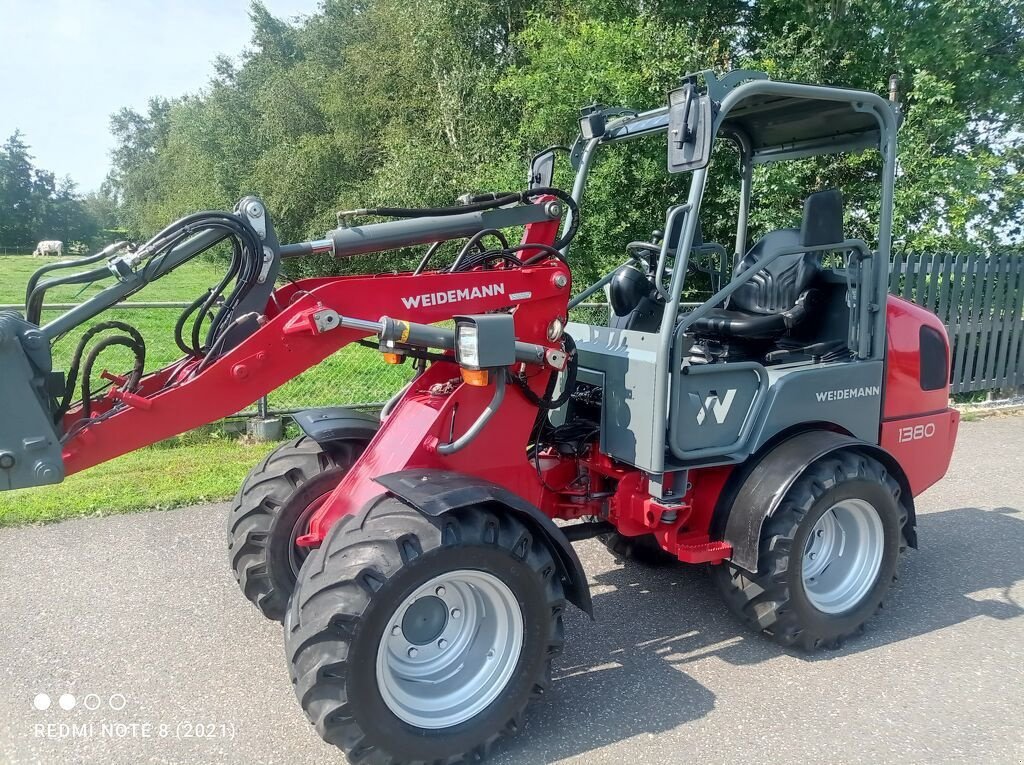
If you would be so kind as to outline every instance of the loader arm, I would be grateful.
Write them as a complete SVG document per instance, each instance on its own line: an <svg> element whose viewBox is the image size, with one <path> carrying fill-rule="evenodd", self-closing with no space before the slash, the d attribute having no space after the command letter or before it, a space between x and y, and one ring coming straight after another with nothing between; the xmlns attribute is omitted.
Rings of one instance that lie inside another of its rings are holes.
<svg viewBox="0 0 1024 765"><path fill-rule="evenodd" d="M168 226L140 248L102 258L125 248L119 246L91 258L54 264L35 276L29 286L24 316L11 311L0 314L0 393L8 416L0 419L0 490L47 484L131 451L234 414L347 345L379 333L383 317L430 326L459 314L512 313L517 339L557 347L547 336L553 321L564 327L571 282L565 260L554 246L564 211L559 196L574 204L562 191L552 195L530 190L448 209L357 211L359 215L392 216L400 219L352 227L348 221L319 241L279 245L263 203L248 196L230 213L196 213ZM224 280L185 311L176 328L176 343L188 353L159 370L144 372L145 341L136 328L116 320L93 324L82 336L68 372L52 369L51 344L212 246L230 239L234 253ZM311 278L273 288L283 258L322 253L342 257L430 243L431 247L415 272ZM39 319L47 290L65 284L84 284L113 279L111 284L92 297L45 324ZM135 356L134 370L124 374L101 373L112 384L99 396L90 391L90 377L101 350L112 345L126 346ZM467 238L452 266L431 261L441 244ZM499 229L523 225L521 243L511 247ZM412 355L423 360L445 358L451 343ZM490 251L480 243L488 235L503 246ZM83 355L81 400L73 400ZM181 332L188 319L193 322L192 333Z"/></svg>
<svg viewBox="0 0 1024 765"><path fill-rule="evenodd" d="M108 408L120 399L125 405L108 417L80 430L64 444L63 455L66 473L70 475L142 447L234 414L349 344L369 336L370 332L317 321L319 315L335 313L373 323L386 315L427 324L449 320L454 313L485 313L508 307L515 307L517 336L537 338L555 316L564 315L569 289L556 286L556 276L568 274L563 263L550 263L505 271L484 271L343 277L300 281L283 289L278 304L286 304L289 294L298 298L229 352L187 380L167 382L182 367L180 361L143 379L143 391L124 400L115 387L106 402ZM422 296L444 296L446 301L423 304ZM80 411L74 408L65 416L68 422L76 422ZM452 292L457 300L452 304L446 300ZM101 405L96 415L105 413Z"/></svg>

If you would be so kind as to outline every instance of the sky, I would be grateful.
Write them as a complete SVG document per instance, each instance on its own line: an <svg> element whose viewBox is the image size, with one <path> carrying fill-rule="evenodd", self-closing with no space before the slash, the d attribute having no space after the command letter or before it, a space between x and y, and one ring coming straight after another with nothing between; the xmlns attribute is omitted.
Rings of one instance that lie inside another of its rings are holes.
<svg viewBox="0 0 1024 765"><path fill-rule="evenodd" d="M38 167L62 177L69 174L83 192L97 189L107 173L113 142L109 132L109 116L125 105L142 110L151 96L174 97L203 88L213 74L213 61L219 54L238 56L250 41L249 0L0 0L0 144L20 128ZM263 0L273 15L288 18L315 12L318 0Z"/></svg>

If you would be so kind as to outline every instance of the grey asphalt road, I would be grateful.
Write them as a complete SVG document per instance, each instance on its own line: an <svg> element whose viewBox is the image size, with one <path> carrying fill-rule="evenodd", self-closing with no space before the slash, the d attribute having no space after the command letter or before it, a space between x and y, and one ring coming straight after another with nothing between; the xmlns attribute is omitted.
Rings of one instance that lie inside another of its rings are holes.
<svg viewBox="0 0 1024 765"><path fill-rule="evenodd" d="M533 709L523 734L498 748L494 763L605 763L948 762L1019 763L1024 755L1024 417L1009 417L964 424L950 476L919 499L921 549L906 556L894 595L863 638L836 652L807 657L787 653L736 625L698 570L621 567L594 541L579 545L595 594L596 623L572 612L567 618L567 647L550 694ZM321 742L300 712L287 677L279 625L266 622L239 595L225 564L223 505L0 531L0 763L342 763L342 755ZM51 699L49 709L35 708L40 693Z"/></svg>

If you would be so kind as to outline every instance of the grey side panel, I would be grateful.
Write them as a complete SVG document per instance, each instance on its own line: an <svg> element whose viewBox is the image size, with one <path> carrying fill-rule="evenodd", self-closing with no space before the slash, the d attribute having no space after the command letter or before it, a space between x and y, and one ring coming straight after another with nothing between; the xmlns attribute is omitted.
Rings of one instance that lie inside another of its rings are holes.
<svg viewBox="0 0 1024 765"><path fill-rule="evenodd" d="M503 487L485 480L455 472L431 469L411 469L378 477L374 480L392 493L430 517L438 517L451 510L478 504L496 503L519 515L535 532L543 534L548 541L559 566L567 599L592 617L593 613L592 600L586 575L575 551L563 532L537 508Z"/></svg>
<svg viewBox="0 0 1024 765"><path fill-rule="evenodd" d="M325 447L334 441L347 440L369 440L375 435L380 426L379 417L343 407L325 407L315 409L305 410L294 415L295 422L304 433Z"/></svg>
<svg viewBox="0 0 1024 765"><path fill-rule="evenodd" d="M883 362L863 360L822 364L798 364L765 368L753 363L730 363L688 368L689 374L677 374L673 384L669 442L674 457L684 466L742 462L780 434L797 426L815 423L836 426L864 442L878 444L882 399ZM757 390L758 378L765 387Z"/></svg>
<svg viewBox="0 0 1024 765"><path fill-rule="evenodd" d="M566 330L576 341L579 358L579 381L603 385L601 451L616 459L654 473L656 461L651 449L651 429L664 426L668 431L668 447L678 467L741 462L783 431L808 423L831 423L867 443L878 444L884 363L870 360L812 364L806 363L764 367L751 361L682 368L672 375L668 421L661 423L652 422L658 335L570 322Z"/></svg>
<svg viewBox="0 0 1024 765"><path fill-rule="evenodd" d="M743 450L747 447L754 425L758 421L768 389L769 377L767 370L762 365L752 362L732 363L685 367L674 383L670 410L668 443L674 457L683 460L720 456Z"/></svg>
<svg viewBox="0 0 1024 765"><path fill-rule="evenodd" d="M882 400L883 362L863 360L837 363L769 368L769 391L759 420L753 430L747 454L753 453L779 433L796 425L817 422L837 425L861 441L878 444Z"/></svg>
<svg viewBox="0 0 1024 765"><path fill-rule="evenodd" d="M49 370L48 344L40 337L36 328L25 322L15 312L0 313L0 400L4 408L4 415L0 420L0 490L16 489L58 483L65 477L60 444L46 402L46 374ZM45 370L41 371L29 361L23 340L35 346L34 357L45 351Z"/></svg>
<svg viewBox="0 0 1024 765"><path fill-rule="evenodd" d="M665 427L665 423L653 423L651 416L654 399L658 334L609 328L569 322L566 330L576 343L579 360L578 380L604 385L604 405L602 409L601 451L613 458L645 470L651 470L653 465L651 428Z"/></svg>
<svg viewBox="0 0 1024 765"><path fill-rule="evenodd" d="M783 441L772 448L751 467L740 475L741 484L727 488L719 501L728 505L715 511L727 513L723 538L733 549L730 559L734 564L750 572L757 572L761 531L764 520L774 513L793 484L809 465L828 454L843 449L855 449L879 460L898 481L902 489L901 498L910 515L906 530L908 543L916 547L916 536L913 529L915 523L913 501L905 475L892 456L877 446L840 433L824 430L814 430L800 433Z"/></svg>

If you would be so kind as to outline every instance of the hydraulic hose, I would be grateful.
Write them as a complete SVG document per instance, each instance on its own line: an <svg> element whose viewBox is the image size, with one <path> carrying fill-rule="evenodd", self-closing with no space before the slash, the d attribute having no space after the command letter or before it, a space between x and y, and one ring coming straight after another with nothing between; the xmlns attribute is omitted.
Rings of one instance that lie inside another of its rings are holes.
<svg viewBox="0 0 1024 765"><path fill-rule="evenodd" d="M93 255L77 259L44 265L35 271L31 276L27 284L25 301L27 306L31 295L41 277L45 274L52 271L94 264L112 255L127 246L127 242L122 241L109 245Z"/></svg>
<svg viewBox="0 0 1024 765"><path fill-rule="evenodd" d="M544 397L538 396L529 386L528 382L523 373L517 376L512 375L511 379L520 389L528 400L540 409L547 410L555 410L564 405L569 399L576 386L578 366L578 359L576 351L576 346L571 336L565 334L564 339L568 361L566 372L565 386L561 394L555 399L551 399L558 375L557 371L552 373Z"/></svg>
<svg viewBox="0 0 1024 765"><path fill-rule="evenodd" d="M568 206L572 213L569 229L556 241L555 248L561 250L571 242L579 227L579 206L570 194L554 187L539 187L523 191L495 194L480 195L471 198L469 204L446 207L428 208L405 208L391 207L363 208L339 213L339 218L349 216L370 216L400 218L413 218L451 216L493 209L509 205L526 202L537 197L547 195L554 196Z"/></svg>
<svg viewBox="0 0 1024 765"><path fill-rule="evenodd" d="M84 272L64 277L50 279L36 285L32 290L26 302L26 319L33 324L39 325L45 295L48 290L57 286L72 284L88 284L102 278L112 277L112 273L105 266Z"/></svg>
<svg viewBox="0 0 1024 765"><path fill-rule="evenodd" d="M58 422L69 410L77 383L80 366L85 348L91 339L102 332L110 330L118 330L124 332L130 337L136 352L136 365L144 368L145 356L145 341L140 332L134 326L118 321L106 321L95 325L86 331L80 339L72 358L67 375L64 395L60 403L54 421Z"/></svg>
<svg viewBox="0 0 1024 765"><path fill-rule="evenodd" d="M113 336L99 341L88 354L82 368L82 413L83 419L88 420L91 416L91 375L93 367L100 354L108 348L117 345L129 348L133 353L135 361L125 389L132 390L137 387L144 370L144 364L145 348L134 339L121 336Z"/></svg>
<svg viewBox="0 0 1024 765"><path fill-rule="evenodd" d="M434 217L456 215L487 210L521 202L523 198L521 193L516 192L463 205L429 208L406 208L392 207L362 208L341 213L338 217L349 216L364 216L404 218Z"/></svg>
<svg viewBox="0 0 1024 765"><path fill-rule="evenodd" d="M464 434L450 443L440 444L436 447L437 453L445 456L455 453L470 444L501 406L505 395L506 383L504 374L496 374L495 379L495 390L492 399L484 410Z"/></svg>
<svg viewBox="0 0 1024 765"><path fill-rule="evenodd" d="M213 292L212 287L203 294L198 297L187 307L180 314L175 324L174 333L175 344L183 353L189 356L197 356L201 355L201 351L186 344L184 337L184 326L187 322L189 317L206 301Z"/></svg>
<svg viewBox="0 0 1024 765"><path fill-rule="evenodd" d="M475 234L463 245L458 254L450 269L451 273L460 270L459 266L468 255L471 249L476 246L479 247L484 237L488 236L492 236L497 239L501 244L503 249L507 249L509 245L508 240L500 230L493 228L488 228L480 231Z"/></svg>
<svg viewBox="0 0 1024 765"><path fill-rule="evenodd" d="M191 338L191 346L194 351L194 355L200 355L203 350L203 344L200 339L201 327L216 301L223 293L230 281L239 273L243 257L243 250L235 239L233 245L232 258L228 270L216 287L212 289L198 311L192 327Z"/></svg>

